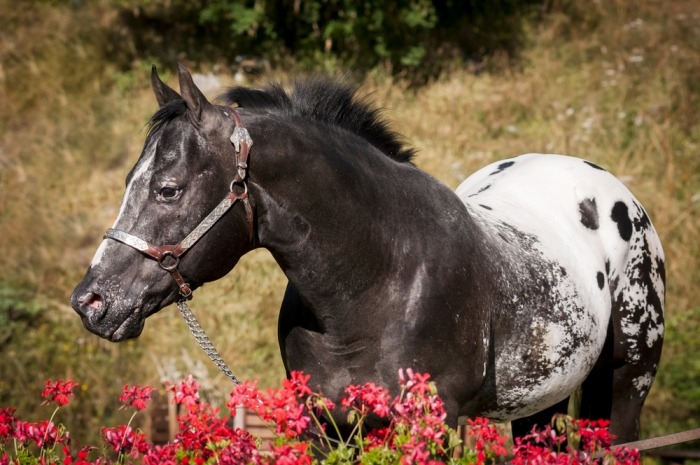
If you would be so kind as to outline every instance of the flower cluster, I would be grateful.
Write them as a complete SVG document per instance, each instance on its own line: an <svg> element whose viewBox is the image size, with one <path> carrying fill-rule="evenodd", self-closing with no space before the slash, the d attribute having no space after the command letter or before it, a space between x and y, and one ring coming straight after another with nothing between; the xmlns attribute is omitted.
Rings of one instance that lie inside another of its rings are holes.
<svg viewBox="0 0 700 465"><path fill-rule="evenodd" d="M54 403L58 406L62 406L67 404L73 395L73 389L79 384L71 380L61 380L56 380L58 381L47 380L45 384L45 388L40 395L45 398L44 404Z"/></svg>
<svg viewBox="0 0 700 465"><path fill-rule="evenodd" d="M507 438L495 425L484 418L468 419L470 435L474 443L472 454L476 454L475 457L477 463L482 463L493 462L500 458L508 455L505 445Z"/></svg>
<svg viewBox="0 0 700 465"><path fill-rule="evenodd" d="M25 446L35 444L39 447L52 446L58 443L69 443L69 436L60 431L52 421L46 420L42 420L35 423L18 420L15 425L14 434L14 438L16 438L20 445Z"/></svg>
<svg viewBox="0 0 700 465"><path fill-rule="evenodd" d="M271 422L275 425L275 432L288 439L296 438L306 431L310 423L311 419L306 409L303 399L311 395L311 391L307 384L309 376L298 372L292 372L290 378L284 381L282 389L269 389L263 392L257 389L256 384L247 382L235 386L227 404L233 417L236 413L236 406L241 405L253 411L264 420Z"/></svg>
<svg viewBox="0 0 700 465"><path fill-rule="evenodd" d="M553 425L548 425L542 429L534 429L527 435L521 438L516 438L513 450L514 458L511 463L515 465L523 465L538 463L569 465L595 463L617 463L626 464L641 463L640 453L636 450L623 447L611 448L613 438L608 429L609 420L598 420L576 419L563 415L556 415L553 420Z"/></svg>
<svg viewBox="0 0 700 465"><path fill-rule="evenodd" d="M551 425L543 429L534 429L526 437L516 439L511 451L506 448L507 436L499 427L482 418L469 419L466 440L462 441L455 430L445 424L446 410L429 376L408 369L399 371L400 391L394 398L386 388L373 383L348 386L342 399L337 404L309 387L310 376L293 371L280 389L259 390L254 382L236 385L228 400L226 411L221 412L200 398L198 384L191 376L179 383L166 385L173 399L180 407L179 430L174 440L157 446L148 441L144 433L130 426L135 414L146 408L154 388L125 385L120 399L123 409L134 409L128 424L102 428L103 445L99 447L87 446L74 450L66 427L54 424L53 418L59 408L69 402L76 383L71 380L48 381L42 395L46 402L58 405L50 419L31 424L18 418L13 408L0 408L0 465L32 463L74 465L142 464L187 465L193 464L310 465L350 464L379 465L476 465L500 463L509 458L513 465L538 464L640 464L638 451L622 448L611 449L612 438L606 421L575 420L565 416L555 417ZM241 405L269 421L277 436L271 444L264 445L247 431L232 427L233 418ZM335 421L346 417L353 430L342 433Z"/></svg>
<svg viewBox="0 0 700 465"><path fill-rule="evenodd" d="M119 400L122 404L121 409L125 409L130 406L135 408L138 411L145 409L150 399L151 392L157 390L147 385L143 387L137 386L129 386L128 384L123 387L123 393L119 398Z"/></svg>

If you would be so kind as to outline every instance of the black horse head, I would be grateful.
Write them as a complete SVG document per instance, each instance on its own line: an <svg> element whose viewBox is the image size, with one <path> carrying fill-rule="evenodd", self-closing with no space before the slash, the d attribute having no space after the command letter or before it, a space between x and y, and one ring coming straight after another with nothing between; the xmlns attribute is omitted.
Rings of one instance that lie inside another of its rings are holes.
<svg viewBox="0 0 700 465"><path fill-rule="evenodd" d="M217 205L230 191L237 174L236 160L237 152L230 139L235 127L231 109L211 104L195 85L186 68L179 66L180 95L161 81L154 67L152 73L152 85L160 107L150 121L150 129L140 159L126 178L126 190L114 229L154 245L179 244ZM86 274L73 293L72 306L79 313L86 328L96 334L113 341L136 337L141 333L146 318L178 298L178 288L159 262L132 247L107 236L98 249ZM245 209L237 207L217 221L182 260L177 269L191 289L225 275L253 244L248 232ZM165 262L166 269L174 264Z"/></svg>

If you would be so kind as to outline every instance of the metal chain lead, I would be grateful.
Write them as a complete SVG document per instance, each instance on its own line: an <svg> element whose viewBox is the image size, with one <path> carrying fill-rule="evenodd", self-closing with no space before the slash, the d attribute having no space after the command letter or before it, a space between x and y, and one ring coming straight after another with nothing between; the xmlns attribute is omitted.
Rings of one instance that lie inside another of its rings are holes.
<svg viewBox="0 0 700 465"><path fill-rule="evenodd" d="M185 302L185 300L178 300L177 305L183 317L195 339L206 354L219 369L236 385L241 383L234 375L216 349L200 324Z"/></svg>

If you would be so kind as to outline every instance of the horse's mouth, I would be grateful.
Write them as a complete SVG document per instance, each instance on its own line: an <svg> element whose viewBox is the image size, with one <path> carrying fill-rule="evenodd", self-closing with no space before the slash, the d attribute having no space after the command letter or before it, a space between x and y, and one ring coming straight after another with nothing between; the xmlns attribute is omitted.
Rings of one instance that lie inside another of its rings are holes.
<svg viewBox="0 0 700 465"><path fill-rule="evenodd" d="M109 322L112 324L104 324L104 322L94 323L88 318L82 318L83 326L90 332L104 339L114 342L120 342L128 339L137 338L143 330L146 318L142 318L141 311L138 307L129 312L128 316L120 322Z"/></svg>
<svg viewBox="0 0 700 465"><path fill-rule="evenodd" d="M120 342L128 339L137 338L142 333L145 322L145 317L141 313L141 308L136 308L131 310L126 319L110 334L105 337L100 334L97 334L113 342Z"/></svg>
<svg viewBox="0 0 700 465"><path fill-rule="evenodd" d="M177 300L179 296L176 291L165 297L159 304L148 307L135 307L129 310L127 317L120 323L116 329L105 335L98 332L96 334L112 342L118 342L139 337L144 328L146 319L153 314L159 311ZM93 332L96 332L89 328L87 328Z"/></svg>

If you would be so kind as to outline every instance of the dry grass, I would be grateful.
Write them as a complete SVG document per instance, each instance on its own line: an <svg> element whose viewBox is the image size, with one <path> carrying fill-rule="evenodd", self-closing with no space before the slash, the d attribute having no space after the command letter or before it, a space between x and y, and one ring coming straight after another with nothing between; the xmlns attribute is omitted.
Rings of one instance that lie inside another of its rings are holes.
<svg viewBox="0 0 700 465"><path fill-rule="evenodd" d="M675 322L699 313L700 237L700 129L697 124L700 113L700 10L691 0L648 1L638 5L619 0L614 2L580 2L580 10L554 14L532 30L521 68L477 75L462 70L416 91L378 76L368 80L367 87L386 107L397 128L421 151L417 164L453 188L470 173L491 161L527 152L565 153L590 159L620 176L647 208L665 246L668 264L668 317ZM125 176L141 149L144 123L155 106L148 85L147 66L137 64L128 71L115 70L100 52L100 21L108 21L110 16L91 8L77 11L45 6L19 10L0 0L0 12L11 27L0 35L0 196L0 248L3 252L3 283L30 289L53 313L50 321L63 327L61 343L67 345L65 360L46 367L37 354L24 371L7 369L0 373L6 379L4 400L19 406L30 382L39 387L42 376L75 376L91 386L86 397L105 397L116 371L124 382L157 383L159 371L200 371L215 397L228 388L227 382L202 356L173 306L150 319L140 341L115 347L85 334L66 301L118 207ZM262 385L274 385L283 373L276 345L276 316L286 281L268 253L258 252L246 257L228 277L199 291L191 306L239 377L260 379ZM674 403L674 387L658 383L648 403L647 418L655 433L686 417ZM700 367L700 355L671 342L663 360L682 356ZM28 346L17 343L5 354L21 361ZM132 366L122 360L127 355L135 357Z"/></svg>

